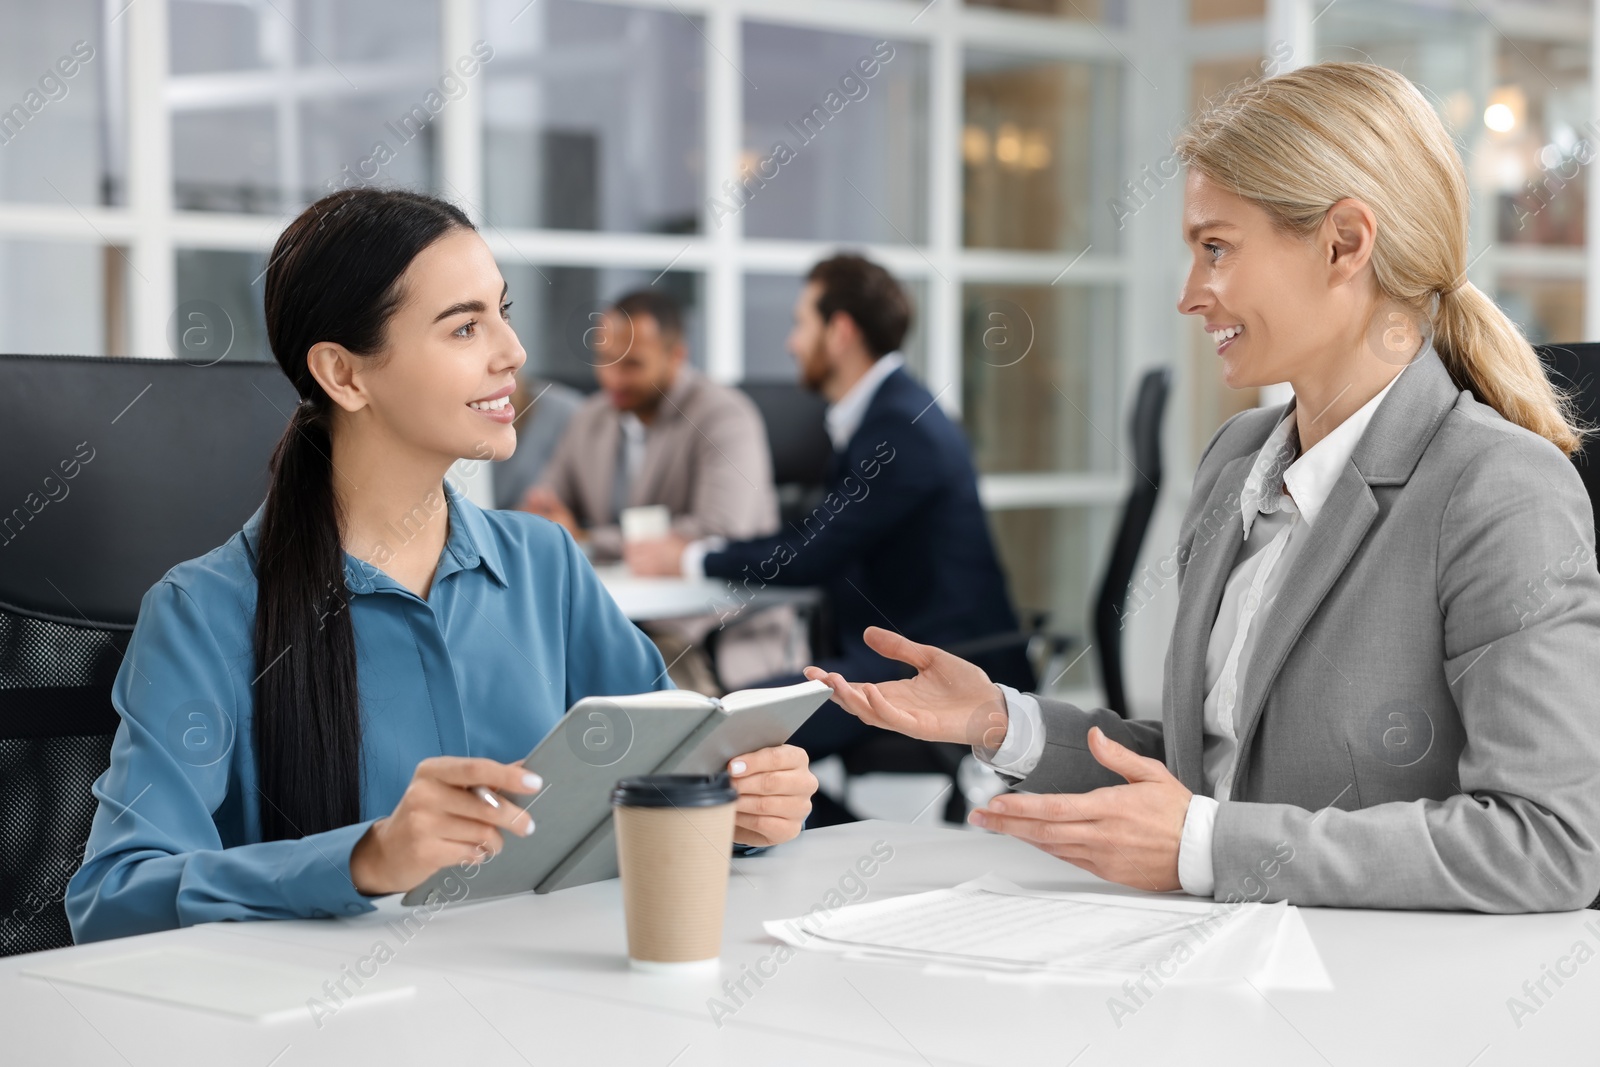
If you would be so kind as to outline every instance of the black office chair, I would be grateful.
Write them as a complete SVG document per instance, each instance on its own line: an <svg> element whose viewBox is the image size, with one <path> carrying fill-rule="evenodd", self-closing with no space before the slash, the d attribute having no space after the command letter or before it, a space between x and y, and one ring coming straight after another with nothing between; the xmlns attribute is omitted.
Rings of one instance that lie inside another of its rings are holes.
<svg viewBox="0 0 1600 1067"><path fill-rule="evenodd" d="M780 528L785 529L799 522L819 501L833 454L832 442L826 433L824 415L826 403L821 396L793 381L754 381L741 383L739 387L752 401L760 413L766 428L775 484L779 498Z"/></svg>
<svg viewBox="0 0 1600 1067"><path fill-rule="evenodd" d="M1579 420L1586 425L1600 430L1600 343L1536 345L1537 351L1552 381L1572 394ZM1590 498L1597 527L1600 527L1600 464L1595 457L1600 451L1600 442L1592 438L1572 458ZM1600 909L1599 895L1589 908Z"/></svg>
<svg viewBox="0 0 1600 1067"><path fill-rule="evenodd" d="M1164 414L1173 376L1170 366L1158 366L1141 375L1127 429L1132 447L1133 483L1125 500L1096 600L1093 619L1096 645L1106 699L1105 706L1126 718L1128 712L1122 665L1122 621L1137 562L1148 532L1163 479L1162 446ZM968 660L1024 642L1038 650L1038 658L1049 663L1078 642L1072 636L1048 632L1049 615L1035 612L1025 628L1015 633L995 635L946 649ZM1021 690L1033 686L997 676L998 680Z"/></svg>
<svg viewBox="0 0 1600 1067"><path fill-rule="evenodd" d="M1600 431L1600 343L1575 344L1535 346L1552 381L1572 394L1580 421ZM1600 443L1591 438L1582 450L1573 457L1574 464L1585 486L1595 511L1597 527L1600 527L1600 461L1595 458L1600 452Z"/></svg>
<svg viewBox="0 0 1600 1067"><path fill-rule="evenodd" d="M1126 499L1094 610L1094 629L1107 707L1126 718L1128 710L1122 660L1123 618L1135 568L1152 519L1163 476L1161 452L1164 413L1172 379L1171 367L1161 366L1146 371L1140 380L1129 427L1133 484Z"/></svg>
<svg viewBox="0 0 1600 1067"><path fill-rule="evenodd" d="M202 369L174 360L0 355L0 503L12 509L0 515L0 956L38 951L72 944L62 900L67 881L80 864L96 804L89 786L108 767L110 743L119 721L109 698L144 593L175 563L203 554L235 534L266 495L268 458L298 398L275 364L226 362Z"/></svg>

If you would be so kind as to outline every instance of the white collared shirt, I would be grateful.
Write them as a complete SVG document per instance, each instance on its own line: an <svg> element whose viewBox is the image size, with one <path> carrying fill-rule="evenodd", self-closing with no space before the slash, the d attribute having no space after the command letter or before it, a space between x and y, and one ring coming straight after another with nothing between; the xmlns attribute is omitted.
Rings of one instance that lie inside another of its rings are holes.
<svg viewBox="0 0 1600 1067"><path fill-rule="evenodd" d="M859 427L869 405L886 378L904 365L904 357L898 352L891 352L877 359L861 378L836 402L827 409L825 415L826 429L835 450L842 453Z"/></svg>
<svg viewBox="0 0 1600 1067"><path fill-rule="evenodd" d="M1397 377L1302 455L1293 411L1284 417L1265 441L1246 480L1240 499L1242 547L1226 584L1206 653L1207 692L1203 706L1204 741L1203 772L1205 795L1196 793L1191 799L1183 829L1178 862L1180 883L1188 894L1211 897L1215 887L1212 840L1219 801L1231 792L1237 757L1236 713L1239 692L1261 627L1253 623L1264 610L1269 616L1308 534L1378 407ZM1022 729L1012 729L988 765L1014 776L1024 777L1036 767L1045 745L1038 699L1002 685L1010 717L1022 716Z"/></svg>

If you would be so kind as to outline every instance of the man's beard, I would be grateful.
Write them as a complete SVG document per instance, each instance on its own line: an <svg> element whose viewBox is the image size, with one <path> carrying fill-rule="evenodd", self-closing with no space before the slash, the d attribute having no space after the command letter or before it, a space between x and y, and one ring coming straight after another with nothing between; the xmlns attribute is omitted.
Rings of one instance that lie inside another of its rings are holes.
<svg viewBox="0 0 1600 1067"><path fill-rule="evenodd" d="M812 392L822 393L829 376L824 342L820 339L805 359L800 362L800 374L801 384Z"/></svg>

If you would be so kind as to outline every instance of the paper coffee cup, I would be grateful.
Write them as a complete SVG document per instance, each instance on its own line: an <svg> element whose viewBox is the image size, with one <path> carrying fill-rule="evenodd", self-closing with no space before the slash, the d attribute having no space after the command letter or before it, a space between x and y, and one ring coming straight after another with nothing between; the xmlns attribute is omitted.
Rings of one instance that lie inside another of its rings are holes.
<svg viewBox="0 0 1600 1067"><path fill-rule="evenodd" d="M647 775L620 779L612 794L619 868L623 893L629 958L636 969L673 972L715 970L719 956L733 836L736 792L726 771L713 775Z"/></svg>
<svg viewBox="0 0 1600 1067"><path fill-rule="evenodd" d="M667 537L671 530L671 514L668 507L661 505L650 505L624 508L619 517L624 542L656 540Z"/></svg>

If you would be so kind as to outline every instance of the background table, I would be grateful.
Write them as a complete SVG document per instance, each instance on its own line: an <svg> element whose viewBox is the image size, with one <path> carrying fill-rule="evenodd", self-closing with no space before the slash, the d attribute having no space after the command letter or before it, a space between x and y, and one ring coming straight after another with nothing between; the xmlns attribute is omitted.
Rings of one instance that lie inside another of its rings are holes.
<svg viewBox="0 0 1600 1067"><path fill-rule="evenodd" d="M809 605L816 601L818 591L805 587L782 587L770 585L753 593L753 598L736 595L726 580L710 578L657 578L636 576L623 564L596 565L596 572L625 615L635 623L703 615L719 615L730 619L744 612L784 604Z"/></svg>
<svg viewBox="0 0 1600 1067"><path fill-rule="evenodd" d="M1506 1002L1580 941L1599 948L1597 912L1512 916L1305 909L1306 922L1335 986L1334 992L1257 991L1248 985L1162 989L1118 1027L1107 1006L1114 989L928 975L904 965L858 962L807 950L773 969L776 943L761 930L760 921L799 915L841 886L878 841L894 852L866 882L870 899L948 886L992 870L1025 885L1062 888L1105 887L1090 876L1010 839L970 831L871 822L811 831L781 848L733 862L721 979L680 980L634 974L627 969L618 882L448 907L403 941L390 924L407 912L390 896L375 913L349 919L216 924L0 960L0 1060L8 1064L247 1064L256 1067L451 1063L464 1065L625 1064L646 1067L897 1064L1096 1065L1131 1064L1322 1065L1437 1064L1450 1066L1595 1062L1594 1005L1600 1001L1600 958L1587 960L1518 1029ZM155 944L188 945L339 971L372 953L380 940L395 952L373 981L401 978L418 986L411 1000L344 1009L330 1018L258 1025L23 976L24 966L65 954L82 958ZM727 1018L714 1023L708 1001L729 998L721 983L762 962L769 977Z"/></svg>

